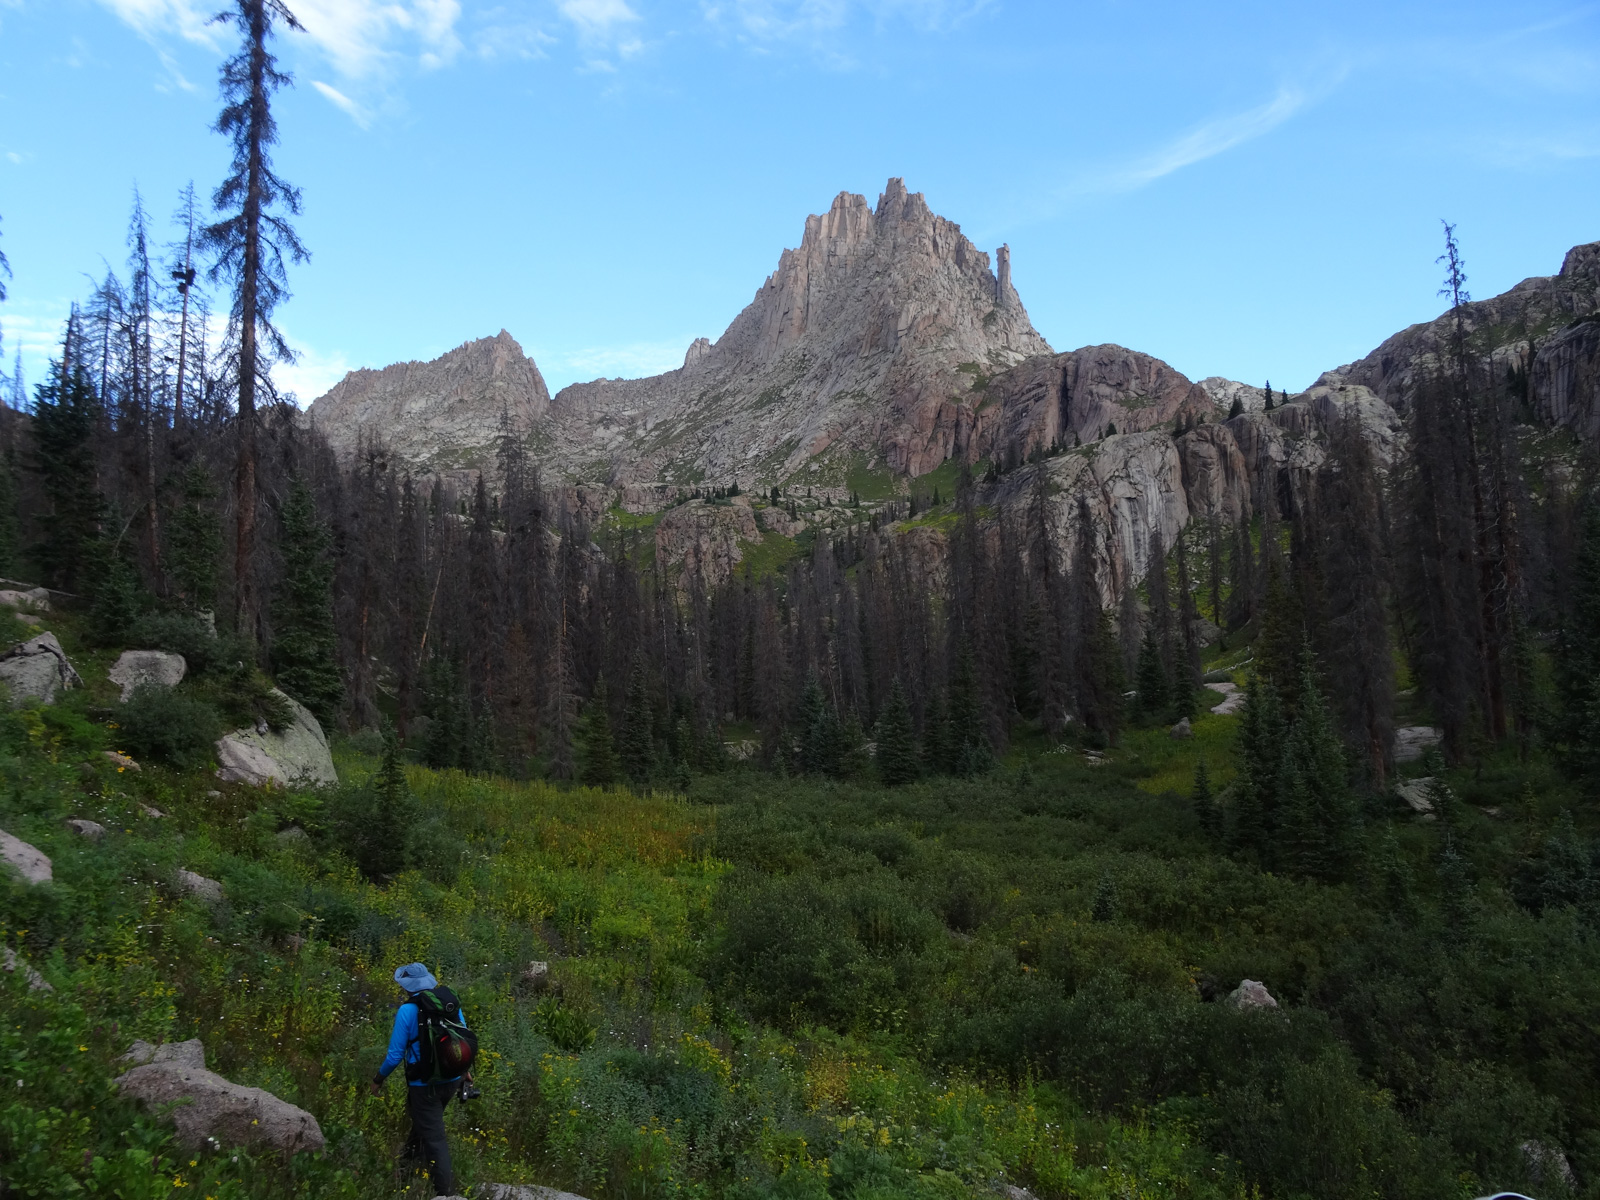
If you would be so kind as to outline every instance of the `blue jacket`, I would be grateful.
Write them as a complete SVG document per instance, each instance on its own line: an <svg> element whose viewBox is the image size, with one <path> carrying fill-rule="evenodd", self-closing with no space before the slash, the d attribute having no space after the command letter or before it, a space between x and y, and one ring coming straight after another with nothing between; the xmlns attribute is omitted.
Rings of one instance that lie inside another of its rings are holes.
<svg viewBox="0 0 1600 1200"><path fill-rule="evenodd" d="M407 1001L401 1004L396 1012L387 1054L378 1071L378 1080L383 1080L403 1061L409 1064L417 1064L420 1059L418 1008L414 1002ZM411 1081L410 1086L419 1087L428 1085L421 1081ZM467 1023L463 1012L458 1016L463 1026ZM459 1075L454 1079L440 1082L454 1082L460 1079Z"/></svg>

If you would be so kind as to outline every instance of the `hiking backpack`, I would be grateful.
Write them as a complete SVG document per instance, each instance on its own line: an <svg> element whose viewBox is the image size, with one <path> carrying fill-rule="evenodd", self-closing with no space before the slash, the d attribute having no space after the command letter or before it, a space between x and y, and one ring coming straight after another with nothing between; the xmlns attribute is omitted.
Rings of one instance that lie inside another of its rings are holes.
<svg viewBox="0 0 1600 1200"><path fill-rule="evenodd" d="M462 1021L458 999L449 988L438 987L412 994L410 1001L418 1007L418 1062L406 1064L407 1081L435 1084L454 1080L467 1072L475 1059L478 1045L477 1035Z"/></svg>

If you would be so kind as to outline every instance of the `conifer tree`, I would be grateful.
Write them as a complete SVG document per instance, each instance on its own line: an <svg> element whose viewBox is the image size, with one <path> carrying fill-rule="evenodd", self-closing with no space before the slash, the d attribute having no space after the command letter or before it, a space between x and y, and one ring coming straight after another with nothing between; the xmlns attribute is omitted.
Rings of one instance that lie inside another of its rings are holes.
<svg viewBox="0 0 1600 1200"><path fill-rule="evenodd" d="M208 471L199 463L193 463L178 477L176 503L169 511L164 526L166 537L164 564L177 602L184 610L194 613L213 610L223 550L222 532L214 506L217 490Z"/></svg>
<svg viewBox="0 0 1600 1200"><path fill-rule="evenodd" d="M897 675L892 683L890 695L878 720L876 731L876 761L879 778L887 786L896 786L914 781L919 775L916 745L910 710L904 691Z"/></svg>
<svg viewBox="0 0 1600 1200"><path fill-rule="evenodd" d="M1102 873L1091 902L1091 919L1098 923L1108 922L1117 918L1119 906L1118 896L1115 882L1110 871L1106 870Z"/></svg>
<svg viewBox="0 0 1600 1200"><path fill-rule="evenodd" d="M1211 842L1217 841L1221 833L1221 814L1216 802L1204 757L1197 762L1190 798L1202 833Z"/></svg>
<svg viewBox="0 0 1600 1200"><path fill-rule="evenodd" d="M1147 628L1141 641L1135 685L1137 693L1136 700L1140 716L1146 720L1157 720L1167 712L1172 701L1172 691L1162 658L1159 642L1159 636L1154 628Z"/></svg>
<svg viewBox="0 0 1600 1200"><path fill-rule="evenodd" d="M950 773L964 778L987 772L994 764L993 749L988 739L979 696L974 657L970 644L963 643L958 652L955 672L951 680L949 706L950 740Z"/></svg>
<svg viewBox="0 0 1600 1200"><path fill-rule="evenodd" d="M618 767L611 726L606 685L602 674L598 680L581 719L581 737L583 756L580 779L584 785L608 789L617 782Z"/></svg>
<svg viewBox="0 0 1600 1200"><path fill-rule="evenodd" d="M1568 604L1560 632L1560 652L1555 663L1560 707L1557 724L1566 766L1574 775L1586 779L1600 779L1600 505L1592 501L1584 506Z"/></svg>
<svg viewBox="0 0 1600 1200"><path fill-rule="evenodd" d="M948 774L951 755L951 734L948 712L943 696L936 691L929 699L924 722L922 756L927 770L934 773Z"/></svg>
<svg viewBox="0 0 1600 1200"><path fill-rule="evenodd" d="M624 772L635 787L642 788L648 784L654 764L655 753L651 730L651 716L649 694L642 655L636 655L631 669L622 722L618 740L618 758Z"/></svg>
<svg viewBox="0 0 1600 1200"><path fill-rule="evenodd" d="M32 549L32 557L39 563L49 584L67 591L86 590L91 584L93 552L104 513L104 501L98 486L93 439L102 414L100 403L80 362L74 366L64 347L63 359L51 363L49 382L37 388L34 407L32 468L39 476L47 508L42 523L46 537ZM76 336L69 324L68 343Z"/></svg>
<svg viewBox="0 0 1600 1200"><path fill-rule="evenodd" d="M257 410L260 399L274 396L268 371L273 361L293 361L293 352L271 319L276 306L287 297L285 260L304 263L309 255L285 216L300 213L300 191L274 173L270 152L278 137L271 109L271 94L293 81L278 68L266 45L278 22L291 29L303 28L282 0L235 0L218 18L235 26L241 37L241 48L221 65L220 89L224 105L214 129L232 143L233 155L228 175L213 194L213 205L222 218L205 228L201 243L216 257L209 278L231 282L234 291L229 330L238 341L233 354L237 388L235 512L236 518L234 582L236 627L246 638L255 639L259 615L256 590L257 458Z"/></svg>
<svg viewBox="0 0 1600 1200"><path fill-rule="evenodd" d="M313 497L302 480L293 481L282 509L282 536L283 576L273 608L274 632L271 655L275 678L282 690L305 705L326 726L336 720L344 689L338 666L338 636L334 625L332 539L326 523L319 517Z"/></svg>
<svg viewBox="0 0 1600 1200"><path fill-rule="evenodd" d="M1273 858L1272 840L1276 825L1278 799L1284 783L1284 749L1288 727L1276 687L1252 674L1247 682L1239 732L1239 775L1235 784L1234 818L1229 840L1233 850L1254 856L1265 865L1271 865Z"/></svg>

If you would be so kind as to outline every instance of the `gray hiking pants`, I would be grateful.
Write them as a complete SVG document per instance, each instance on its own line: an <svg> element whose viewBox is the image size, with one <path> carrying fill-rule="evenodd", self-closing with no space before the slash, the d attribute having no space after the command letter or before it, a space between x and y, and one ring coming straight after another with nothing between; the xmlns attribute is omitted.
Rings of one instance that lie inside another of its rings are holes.
<svg viewBox="0 0 1600 1200"><path fill-rule="evenodd" d="M453 1194L455 1181L444 1121L444 1110L460 1086L459 1081L425 1086L407 1086L407 1110L411 1123L411 1131L406 1146L407 1155L428 1172L436 1195L443 1196Z"/></svg>

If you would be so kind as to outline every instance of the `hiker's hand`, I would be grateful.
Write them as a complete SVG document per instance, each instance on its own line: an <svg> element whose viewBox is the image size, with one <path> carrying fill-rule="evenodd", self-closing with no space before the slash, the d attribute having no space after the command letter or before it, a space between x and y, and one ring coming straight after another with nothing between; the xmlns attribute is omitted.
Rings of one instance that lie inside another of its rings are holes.
<svg viewBox="0 0 1600 1200"><path fill-rule="evenodd" d="M381 1094L382 1084L376 1080L372 1080L369 1085L369 1091L371 1096L376 1097Z"/></svg>

